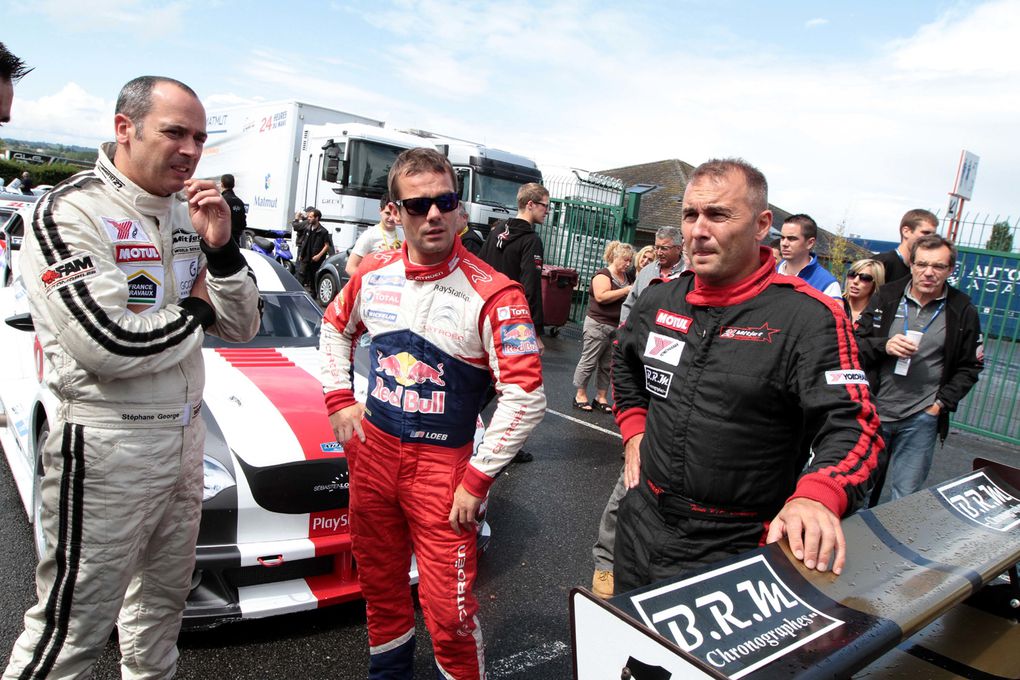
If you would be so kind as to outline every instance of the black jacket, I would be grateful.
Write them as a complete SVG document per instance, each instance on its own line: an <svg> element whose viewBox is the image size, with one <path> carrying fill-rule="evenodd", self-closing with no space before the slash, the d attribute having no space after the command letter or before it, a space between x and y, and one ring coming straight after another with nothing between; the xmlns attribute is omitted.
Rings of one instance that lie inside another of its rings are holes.
<svg viewBox="0 0 1020 680"><path fill-rule="evenodd" d="M724 289L699 287L692 272L644 290L622 329L614 352L612 381L618 422L625 441L642 432L641 473L661 491L660 498L676 496L699 507L710 506L724 512L771 519L792 495L819 501L840 517L864 505L881 447L877 417L863 372L857 364L852 329L837 300L826 297L801 280L776 275L771 253L763 251L760 268L744 281Z"/></svg>
<svg viewBox="0 0 1020 680"><path fill-rule="evenodd" d="M530 221L514 218L494 224L481 250L478 254L486 263L512 280L520 283L524 289L536 331L541 333L544 321L542 298L542 268L544 257L544 246Z"/></svg>
<svg viewBox="0 0 1020 680"><path fill-rule="evenodd" d="M877 262L881 262L883 267L885 267L885 282L890 283L897 281L905 276L910 276L910 266L901 259L899 251L894 248L871 258Z"/></svg>
<svg viewBox="0 0 1020 680"><path fill-rule="evenodd" d="M240 244L240 238L247 225L246 218L245 206L242 200L238 198L232 189L222 192L222 195L229 207L231 212L231 239Z"/></svg>
<svg viewBox="0 0 1020 680"><path fill-rule="evenodd" d="M938 428L941 441L947 437L949 426L949 413L956 410L959 403L976 382L983 367L982 338L978 313L967 295L947 284L947 299L944 313L946 326L943 370L936 398L945 406L940 412ZM862 315L857 330L859 349L870 383L877 388L881 369L886 362L893 363L898 359L885 353L885 344L890 336L902 331L891 328L910 278L904 278L883 286L873 298L869 307Z"/></svg>

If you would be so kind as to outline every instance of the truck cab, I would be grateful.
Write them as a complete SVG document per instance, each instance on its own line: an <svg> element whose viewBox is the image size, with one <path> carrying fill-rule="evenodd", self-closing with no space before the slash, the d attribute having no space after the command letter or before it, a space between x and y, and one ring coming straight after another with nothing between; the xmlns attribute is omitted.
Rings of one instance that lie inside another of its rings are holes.
<svg viewBox="0 0 1020 680"><path fill-rule="evenodd" d="M379 200L387 189L389 170L399 154L409 148L429 145L420 138L400 132L363 124L327 124L305 127L299 158L297 205L315 205L323 212L322 223L331 231L336 252L351 248L360 233L379 222Z"/></svg>

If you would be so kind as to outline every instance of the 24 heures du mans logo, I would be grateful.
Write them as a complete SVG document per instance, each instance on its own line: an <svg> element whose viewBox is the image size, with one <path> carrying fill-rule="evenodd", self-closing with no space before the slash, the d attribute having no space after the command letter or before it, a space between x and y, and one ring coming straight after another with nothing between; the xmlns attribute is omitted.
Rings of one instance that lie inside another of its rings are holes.
<svg viewBox="0 0 1020 680"><path fill-rule="evenodd" d="M723 567L632 596L631 601L646 625L730 678L738 679L845 623L814 608L799 597L774 571L762 554Z"/></svg>

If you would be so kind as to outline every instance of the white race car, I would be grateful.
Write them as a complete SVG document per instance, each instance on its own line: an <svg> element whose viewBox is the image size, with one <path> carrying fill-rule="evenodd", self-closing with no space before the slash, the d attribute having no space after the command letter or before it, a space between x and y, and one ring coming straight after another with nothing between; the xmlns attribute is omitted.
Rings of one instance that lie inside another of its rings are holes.
<svg viewBox="0 0 1020 680"><path fill-rule="evenodd" d="M258 281L264 304L261 329L253 341L237 346L208 335L203 349L207 375L203 412L208 431L205 452L205 490L195 572L185 612L185 628L208 627L232 620L267 616L327 606L360 597L348 523L348 469L342 446L335 441L324 408L316 348L322 311L291 274L265 256L243 251ZM44 370L41 348L32 330L26 293L19 277L0 294L0 346L6 358L0 369L0 405L7 427L0 427L0 439L28 516L36 526L41 460L39 451L58 401L40 381ZM356 390L364 400L367 357L356 356ZM489 525L481 521L480 548L488 542ZM40 531L34 532L38 552L43 538ZM484 432L479 420L476 447ZM416 580L418 571L412 564L411 579Z"/></svg>

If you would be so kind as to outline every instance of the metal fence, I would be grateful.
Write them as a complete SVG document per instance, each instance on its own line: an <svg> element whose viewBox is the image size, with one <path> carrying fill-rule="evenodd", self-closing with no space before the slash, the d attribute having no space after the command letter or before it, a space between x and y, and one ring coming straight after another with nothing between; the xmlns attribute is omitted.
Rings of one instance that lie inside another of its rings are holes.
<svg viewBox="0 0 1020 680"><path fill-rule="evenodd" d="M955 227L955 239L959 252L957 264L949 282L970 296L979 314L985 338L984 351L985 367L977 384L963 401L953 417L954 427L1020 445L1020 407L1017 400L1020 387L1020 289L1020 255L1017 251L1020 240L1016 221L1008 217L985 215L967 215L953 226L948 218L943 219L941 233L950 235Z"/></svg>
<svg viewBox="0 0 1020 680"><path fill-rule="evenodd" d="M596 271L604 266L603 256L607 242L622 239L624 234L624 185L617 179L580 171L568 176L544 177L543 184L550 192L550 208L544 224L539 228L545 250L545 264L577 270L579 278L577 287L573 290L569 320L576 323L582 322L587 308L589 282Z"/></svg>

